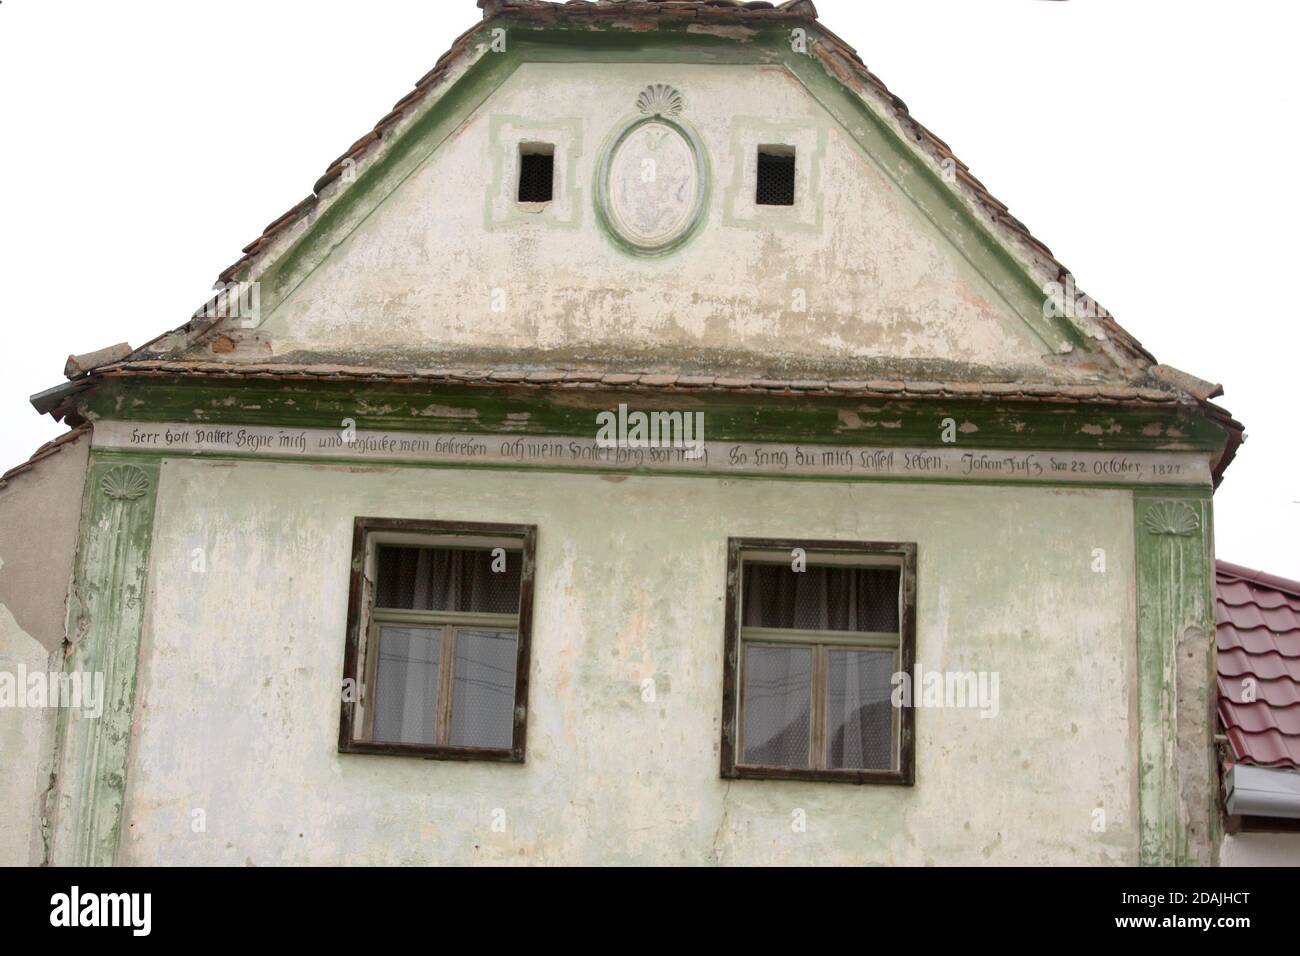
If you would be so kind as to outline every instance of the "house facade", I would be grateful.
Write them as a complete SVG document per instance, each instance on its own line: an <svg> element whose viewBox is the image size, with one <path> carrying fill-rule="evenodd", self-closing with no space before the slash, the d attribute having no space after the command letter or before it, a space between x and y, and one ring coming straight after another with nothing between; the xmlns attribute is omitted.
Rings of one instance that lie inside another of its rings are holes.
<svg viewBox="0 0 1300 956"><path fill-rule="evenodd" d="M0 589L6 660L103 681L102 708L0 709L16 812L0 821L7 861L98 864L393 863L1171 864L1216 862L1221 833L1215 793L1213 491L1243 437L1207 382L1157 363L817 18L813 3L483 2L483 18L219 278L217 296L182 326L145 345L78 357L34 406L75 429L0 486Z"/></svg>

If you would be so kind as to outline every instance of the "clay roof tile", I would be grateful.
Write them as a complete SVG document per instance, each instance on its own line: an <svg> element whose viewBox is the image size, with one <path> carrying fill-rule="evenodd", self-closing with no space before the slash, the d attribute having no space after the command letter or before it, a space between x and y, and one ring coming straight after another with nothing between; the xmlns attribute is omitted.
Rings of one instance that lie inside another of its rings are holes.
<svg viewBox="0 0 1300 956"><path fill-rule="evenodd" d="M1218 713L1235 761L1264 767L1300 769L1300 583L1224 562L1218 562L1216 569L1216 631L1218 678Z"/></svg>

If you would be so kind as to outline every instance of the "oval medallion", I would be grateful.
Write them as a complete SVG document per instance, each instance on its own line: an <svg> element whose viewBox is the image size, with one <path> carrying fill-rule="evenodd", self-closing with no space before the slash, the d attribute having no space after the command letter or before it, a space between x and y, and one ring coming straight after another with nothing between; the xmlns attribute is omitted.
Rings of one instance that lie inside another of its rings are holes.
<svg viewBox="0 0 1300 956"><path fill-rule="evenodd" d="M603 222L630 251L649 256L669 251L685 241L702 218L707 191L707 169L703 149L693 132L669 116L681 109L681 96L674 91L651 88L637 100L642 112L656 111L629 124L604 155L599 174L598 205Z"/></svg>

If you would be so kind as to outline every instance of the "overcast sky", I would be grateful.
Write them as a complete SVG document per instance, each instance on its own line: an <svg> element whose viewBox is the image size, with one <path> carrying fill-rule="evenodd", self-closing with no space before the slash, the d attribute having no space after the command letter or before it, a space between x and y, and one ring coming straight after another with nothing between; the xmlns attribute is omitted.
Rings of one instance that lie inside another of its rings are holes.
<svg viewBox="0 0 1300 956"><path fill-rule="evenodd" d="M1249 436L1216 498L1218 557L1300 579L1300 493L1295 393L1300 376L1295 229L1300 217L1296 180L1300 167L1299 5L1293 0L816 0L823 23L855 46L870 67L1072 271L1080 284L1163 362L1225 385L1222 403L1246 424ZM363 2L244 0L0 0L0 394L0 468L15 464L64 428L30 408L29 395L61 383L65 357L123 341L138 345L181 323L206 299L217 274L264 225L304 197L325 167L390 108L480 14L473 0L367 0Z"/></svg>

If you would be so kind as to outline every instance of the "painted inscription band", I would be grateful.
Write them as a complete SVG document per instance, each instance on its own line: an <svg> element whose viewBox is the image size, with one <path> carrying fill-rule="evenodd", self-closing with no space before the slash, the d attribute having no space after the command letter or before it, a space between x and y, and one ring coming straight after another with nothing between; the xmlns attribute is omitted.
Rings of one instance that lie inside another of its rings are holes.
<svg viewBox="0 0 1300 956"><path fill-rule="evenodd" d="M336 430L104 421L95 426L94 445L98 449L173 454L207 454L275 458L366 460L399 463L453 464L596 469L855 479L1014 481L1148 485L1210 485L1208 456L1195 453L1136 453L980 450L960 447L919 449L742 442L704 442L702 452L672 447L602 447L594 437L577 438Z"/></svg>

